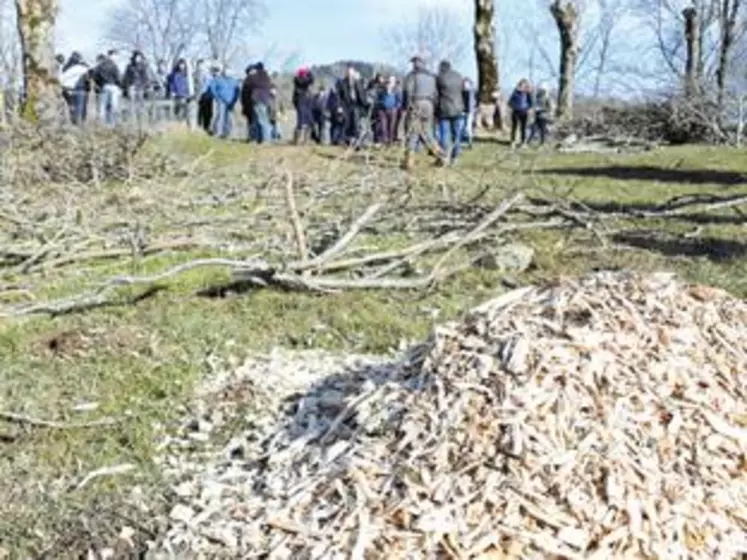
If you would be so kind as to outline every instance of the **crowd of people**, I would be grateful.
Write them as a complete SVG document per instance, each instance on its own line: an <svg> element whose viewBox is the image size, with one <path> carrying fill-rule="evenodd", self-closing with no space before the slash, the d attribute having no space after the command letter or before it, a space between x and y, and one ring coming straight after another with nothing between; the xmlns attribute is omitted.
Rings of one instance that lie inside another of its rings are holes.
<svg viewBox="0 0 747 560"><path fill-rule="evenodd" d="M473 82L454 69L449 61L442 61L433 73L421 56L413 56L411 71L404 77L379 74L365 81L352 64L331 83L316 78L309 68L302 67L294 74L291 101L296 117L292 141L299 144L310 142L358 147L371 144L387 147L404 142L408 154L425 147L447 165L457 161L464 145L471 147L473 143L477 102ZM250 142L269 143L282 139L279 118L284 106L278 93L277 74L270 75L262 62L249 65L242 80L233 77L222 64L200 59L193 64L181 57L169 69L162 60L152 66L141 51L134 51L125 65L118 63L118 51L112 50L98 57L90 67L79 53L74 52L66 59L58 56L59 80L72 124L84 124L88 119L89 103L95 95L96 118L107 125L115 125L120 117L123 100L131 117L138 122L159 117L154 112L163 110L163 105L151 104L149 100L165 100L174 119L222 138L230 137L237 105L246 122L245 139ZM521 80L506 103L511 113L511 143L518 148L538 138L540 144L546 141L553 114L553 103L547 88L541 85L534 91L528 80Z"/></svg>

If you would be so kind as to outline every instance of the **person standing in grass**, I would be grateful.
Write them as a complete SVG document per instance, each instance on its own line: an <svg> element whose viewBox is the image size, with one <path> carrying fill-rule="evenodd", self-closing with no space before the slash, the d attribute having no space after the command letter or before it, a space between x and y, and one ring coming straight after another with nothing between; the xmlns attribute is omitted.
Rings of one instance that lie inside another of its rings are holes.
<svg viewBox="0 0 747 560"><path fill-rule="evenodd" d="M61 77L60 81L63 89L63 95L68 105L72 124L77 125L82 125L86 119L89 84L89 68L80 53L74 51L68 60L62 68Z"/></svg>
<svg viewBox="0 0 747 560"><path fill-rule="evenodd" d="M465 117L462 137L463 141L467 142L468 147L472 148L473 144L474 128L474 119L477 108L475 90L470 78L464 78L462 96L465 109Z"/></svg>
<svg viewBox="0 0 747 560"><path fill-rule="evenodd" d="M530 132L528 143L531 143L536 136L539 135L540 145L544 145L548 135L554 109L554 104L552 98L546 85L540 84L537 90L534 102L535 110L535 117Z"/></svg>
<svg viewBox="0 0 747 560"><path fill-rule="evenodd" d="M525 146L527 136L527 126L529 113L533 107L532 92L531 85L527 79L520 80L508 101L509 108L511 109L511 143L512 147L517 147L517 132L520 139L519 147Z"/></svg>
<svg viewBox="0 0 747 560"><path fill-rule="evenodd" d="M229 75L227 69L218 67L216 74L210 85L210 92L216 103L217 114L213 122L213 134L225 139L230 137L232 126L232 115L240 93L238 81Z"/></svg>
<svg viewBox="0 0 747 560"><path fill-rule="evenodd" d="M130 105L130 113L135 119L138 125L142 125L142 118L145 113L146 104L146 100L152 97L152 90L154 78L145 57L141 51L135 50L131 56L130 61L125 70L123 81L123 93Z"/></svg>
<svg viewBox="0 0 747 560"><path fill-rule="evenodd" d="M269 118L271 129L271 135L272 141L276 142L282 140L282 134L278 120L279 115L282 110L275 85L274 84L270 91Z"/></svg>
<svg viewBox="0 0 747 560"><path fill-rule="evenodd" d="M110 51L109 55L100 57L97 64L91 72L92 80L95 84L98 92L98 109L100 121L110 126L115 125L117 121L121 91L122 77L118 67Z"/></svg>
<svg viewBox="0 0 747 560"><path fill-rule="evenodd" d="M244 112L248 116L249 132L249 139L255 139L259 144L273 141L270 120L271 91L273 87L271 79L262 62L259 62L247 69L247 74L242 91L242 104Z"/></svg>
<svg viewBox="0 0 747 560"><path fill-rule="evenodd" d="M294 86L292 99L296 114L296 125L294 133L294 144L305 143L308 139L313 123L313 95L312 88L314 84L314 76L308 68L301 67L294 78Z"/></svg>
<svg viewBox="0 0 747 560"><path fill-rule="evenodd" d="M437 113L439 117L438 127L440 144L443 155L442 164L447 165L455 163L461 152L461 145L465 116L465 108L463 94L464 78L453 69L449 61L444 60L440 63L437 78L437 88L438 92Z"/></svg>
<svg viewBox="0 0 747 560"><path fill-rule="evenodd" d="M383 145L388 146L392 145L396 141L397 135L398 117L401 105L401 94L397 88L397 80L395 76L390 76L387 81L385 86L381 88L378 94L377 106L379 131L380 140Z"/></svg>
<svg viewBox="0 0 747 560"><path fill-rule="evenodd" d="M318 90L314 96L312 107L312 120L313 124L311 130L311 137L314 142L321 145L328 143L328 139L325 136L325 128L329 122L329 116L327 113L327 106L329 94L329 88L325 86L324 82L318 83Z"/></svg>
<svg viewBox="0 0 747 560"><path fill-rule="evenodd" d="M192 95L192 83L187 61L183 58L178 60L168 77L167 82L167 90L166 94L167 98L172 100L174 118L178 121L188 122L188 108Z"/></svg>
<svg viewBox="0 0 747 560"><path fill-rule="evenodd" d="M362 117L363 112L367 106L367 93L366 88L357 71L353 65L348 65L345 76L337 82L337 93L344 120L344 134L345 142L351 146L356 145L360 142L362 134Z"/></svg>
<svg viewBox="0 0 747 560"><path fill-rule="evenodd" d="M434 155L438 157L442 156L440 148L436 143L433 136L434 126L435 104L438 98L438 89L436 77L428 70L422 57L415 55L411 60L414 69L405 77L403 90L405 111L406 109L405 122L406 138L404 159L402 165L403 169L411 169L413 162L413 153L417 151L421 142L425 143L427 149Z"/></svg>
<svg viewBox="0 0 747 560"><path fill-rule="evenodd" d="M210 125L212 120L213 108L213 100L209 92L209 87L211 80L211 76L205 66L205 61L202 59L197 59L192 76L193 84L193 89L196 100L196 125L201 128L207 133L210 129Z"/></svg>

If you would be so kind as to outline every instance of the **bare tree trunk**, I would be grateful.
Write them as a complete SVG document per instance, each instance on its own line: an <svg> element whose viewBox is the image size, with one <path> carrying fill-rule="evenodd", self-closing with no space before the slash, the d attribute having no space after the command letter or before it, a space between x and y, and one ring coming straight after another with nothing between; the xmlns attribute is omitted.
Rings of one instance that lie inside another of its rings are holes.
<svg viewBox="0 0 747 560"><path fill-rule="evenodd" d="M687 7L682 13L685 24L686 55L685 70L685 95L689 98L699 95L700 86L701 46L701 29L698 20L698 13L696 9L692 7Z"/></svg>
<svg viewBox="0 0 747 560"><path fill-rule="evenodd" d="M558 119L571 119L573 111L573 100L575 84L575 74L578 55L578 10L572 0L567 1L565 5L561 4L561 0L555 0L550 8L553 17L556 23L560 37L560 58L557 115Z"/></svg>
<svg viewBox="0 0 747 560"><path fill-rule="evenodd" d="M500 86L498 62L496 51L496 35L494 22L495 14L495 0L475 0L474 47L477 61L478 79L478 85L477 100L479 105L478 126L482 127L494 125L503 129L503 119L499 118L494 122L493 117L497 112L499 116L502 111L495 111L497 101L494 98L494 94L500 92Z"/></svg>
<svg viewBox="0 0 747 560"><path fill-rule="evenodd" d="M719 56L718 65L716 73L717 89L717 101L720 118L723 116L726 91L726 82L728 74L731 53L735 40L737 20L741 5L741 0L722 0L722 7L720 15L720 35Z"/></svg>
<svg viewBox="0 0 747 560"><path fill-rule="evenodd" d="M44 124L50 124L59 121L62 102L59 87L54 50L54 30L58 7L58 0L15 0L17 13L18 28L23 55L23 67L25 98L22 114L25 119Z"/></svg>

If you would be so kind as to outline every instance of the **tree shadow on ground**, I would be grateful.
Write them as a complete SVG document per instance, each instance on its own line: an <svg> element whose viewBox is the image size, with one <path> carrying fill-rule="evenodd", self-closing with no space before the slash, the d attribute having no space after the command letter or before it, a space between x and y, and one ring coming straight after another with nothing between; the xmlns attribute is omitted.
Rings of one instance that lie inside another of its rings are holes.
<svg viewBox="0 0 747 560"><path fill-rule="evenodd" d="M670 257L705 258L713 262L722 263L733 261L747 256L747 243L712 237L697 237L689 238L667 234L661 231L649 230L638 230L618 233L612 237L613 243L646 250Z"/></svg>
<svg viewBox="0 0 747 560"><path fill-rule="evenodd" d="M635 202L623 203L615 201L594 201L572 202L568 205L573 211L582 212L590 211L602 214L623 214L628 215L632 218L652 218L685 222L699 224L711 224L738 225L747 223L747 215L738 206L747 206L747 194L743 194L723 196L705 193L699 193L690 195L676 196L660 203L648 202ZM552 201L543 198L529 197L530 202L538 206L552 206ZM710 206L712 211L705 211L700 205ZM694 207L692 212L682 211L690 207Z"/></svg>
<svg viewBox="0 0 747 560"><path fill-rule="evenodd" d="M747 183L747 178L744 174L725 170L692 170L668 168L663 168L652 166L634 166L575 167L561 168L548 168L535 172L546 175L564 175L589 178L607 178L617 180L626 180L690 184L716 184L726 186L733 186Z"/></svg>

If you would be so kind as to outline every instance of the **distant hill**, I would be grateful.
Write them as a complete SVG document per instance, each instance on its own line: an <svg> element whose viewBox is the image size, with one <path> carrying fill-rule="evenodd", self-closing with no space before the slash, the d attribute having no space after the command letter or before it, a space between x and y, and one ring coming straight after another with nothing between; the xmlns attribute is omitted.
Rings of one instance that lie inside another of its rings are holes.
<svg viewBox="0 0 747 560"><path fill-rule="evenodd" d="M327 81L331 81L344 75L346 68L352 65L361 75L366 80L371 79L377 73L382 73L386 75L401 73L397 69L387 64L373 63L355 60L341 60L329 64L315 65L311 67L311 71L318 77Z"/></svg>
<svg viewBox="0 0 747 560"><path fill-rule="evenodd" d="M390 65L378 63L373 63L356 60L341 60L328 64L313 65L309 68L314 75L317 88L331 86L336 80L344 75L348 66L352 65L361 75L364 80L370 80L377 73L381 73L385 75L389 75L393 74L398 75L402 74L398 70ZM291 72L278 72L273 75L273 80L278 87L284 104L288 106L293 88L292 83L295 69Z"/></svg>

